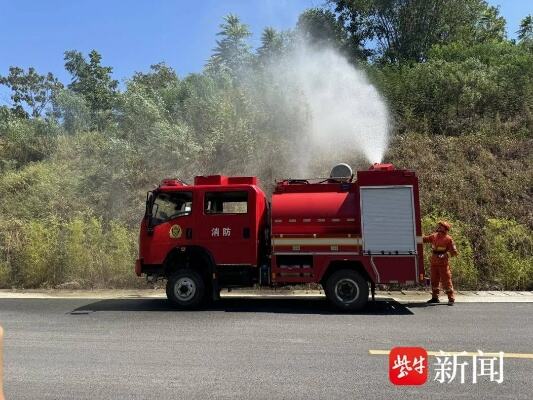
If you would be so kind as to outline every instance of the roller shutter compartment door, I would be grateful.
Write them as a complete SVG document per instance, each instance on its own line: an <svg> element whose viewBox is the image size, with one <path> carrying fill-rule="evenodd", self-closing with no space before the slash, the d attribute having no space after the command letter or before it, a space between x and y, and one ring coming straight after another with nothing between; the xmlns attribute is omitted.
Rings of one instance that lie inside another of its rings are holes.
<svg viewBox="0 0 533 400"><path fill-rule="evenodd" d="M361 213L363 244L363 253L380 254L416 254L416 244L412 187L405 187L361 187L360 191L361 197Z"/></svg>

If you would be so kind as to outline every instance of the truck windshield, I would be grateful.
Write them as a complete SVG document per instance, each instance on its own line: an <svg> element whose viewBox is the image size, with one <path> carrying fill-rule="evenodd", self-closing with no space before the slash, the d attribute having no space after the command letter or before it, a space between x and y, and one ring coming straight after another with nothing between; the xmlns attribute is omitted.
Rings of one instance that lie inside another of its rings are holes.
<svg viewBox="0 0 533 400"><path fill-rule="evenodd" d="M192 210L192 192L162 192L158 193L154 201L152 210L153 212L153 223L156 224L162 223L171 219L190 214Z"/></svg>

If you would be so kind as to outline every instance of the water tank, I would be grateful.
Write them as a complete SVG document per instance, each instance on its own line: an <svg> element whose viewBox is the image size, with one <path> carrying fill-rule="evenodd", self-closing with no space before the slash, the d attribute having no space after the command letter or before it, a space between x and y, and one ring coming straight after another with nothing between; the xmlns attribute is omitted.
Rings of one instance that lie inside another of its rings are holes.
<svg viewBox="0 0 533 400"><path fill-rule="evenodd" d="M302 191L273 193L271 210L272 222L272 234L342 234L357 233L359 229L357 222L358 197L355 190L339 190L339 184L325 184L323 185L302 185ZM316 187L316 192L311 188Z"/></svg>
<svg viewBox="0 0 533 400"><path fill-rule="evenodd" d="M332 168L330 175L330 178L341 182L347 182L351 181L353 174L352 168L347 164L345 163L341 163L336 165Z"/></svg>

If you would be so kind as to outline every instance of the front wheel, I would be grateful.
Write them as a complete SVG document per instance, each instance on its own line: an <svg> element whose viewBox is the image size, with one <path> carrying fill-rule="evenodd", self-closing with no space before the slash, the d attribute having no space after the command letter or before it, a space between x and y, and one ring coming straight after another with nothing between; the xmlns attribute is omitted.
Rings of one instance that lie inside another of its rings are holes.
<svg viewBox="0 0 533 400"><path fill-rule="evenodd" d="M332 274L328 279L325 286L326 298L338 308L345 311L354 311L362 309L367 304L368 300L369 290L367 282L357 271L345 269L347 270L340 270Z"/></svg>
<svg viewBox="0 0 533 400"><path fill-rule="evenodd" d="M193 309L198 307L204 299L205 295L205 284L203 278L196 271L188 269L182 269L170 276L167 281L166 290L167 298L173 305L183 309Z"/></svg>

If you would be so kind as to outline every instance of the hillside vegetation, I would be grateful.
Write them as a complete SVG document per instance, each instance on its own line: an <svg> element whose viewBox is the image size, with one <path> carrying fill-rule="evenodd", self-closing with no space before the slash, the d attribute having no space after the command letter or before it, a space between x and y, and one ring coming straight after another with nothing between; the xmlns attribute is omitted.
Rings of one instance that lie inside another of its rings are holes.
<svg viewBox="0 0 533 400"><path fill-rule="evenodd" d="M506 38L505 22L496 9L479 0L435 2L431 8L426 1L398 2L334 0L326 7L304 11L293 30L281 32L265 27L259 49L249 47L249 28L232 14L221 23L216 49L202 72L181 77L165 63L154 64L149 71L134 73L121 88L95 49L87 55L74 50L65 51L65 67L72 77L70 83L59 82L52 74L13 66L0 80L11 92L11 102L0 108L0 287L60 287L66 283L81 287L128 287L144 284L132 273L136 255L138 224L143 214L145 192L165 177L180 177L189 182L196 174L257 174L268 192L276 178L295 175L294 139L305 140L306 122L301 116L299 99L288 97L283 87L272 85L266 66L302 40L315 46L335 48L366 74L388 103L392 120L392 136L384 161L417 171L420 179L424 228L428 233L438 218L449 218L461 255L451 264L458 288L533 289L533 217L532 213L533 169L533 22L530 15L523 19L517 41ZM317 159L309 173L323 177L331 166L330 160ZM359 153L345 159L356 169L369 166Z"/></svg>

